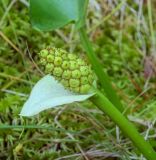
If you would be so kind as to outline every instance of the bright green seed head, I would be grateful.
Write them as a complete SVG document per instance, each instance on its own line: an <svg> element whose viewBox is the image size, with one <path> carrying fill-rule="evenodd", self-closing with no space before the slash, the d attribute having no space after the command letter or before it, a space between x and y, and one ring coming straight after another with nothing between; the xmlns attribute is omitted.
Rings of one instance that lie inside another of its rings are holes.
<svg viewBox="0 0 156 160"><path fill-rule="evenodd" d="M58 77L62 75L63 71L61 67L55 67L53 71L53 75L55 76L59 76Z"/></svg>
<svg viewBox="0 0 156 160"><path fill-rule="evenodd" d="M69 70L65 70L62 75L62 78L66 79L70 79L71 77L71 71Z"/></svg>
<svg viewBox="0 0 156 160"><path fill-rule="evenodd" d="M79 86L80 82L79 80L75 79L70 79L69 82L70 87L74 88Z"/></svg>
<svg viewBox="0 0 156 160"><path fill-rule="evenodd" d="M88 84L84 85L81 85L80 89L80 93L82 93L83 94L88 92L91 88L92 87Z"/></svg>
<svg viewBox="0 0 156 160"><path fill-rule="evenodd" d="M54 65L59 66L62 64L62 58L60 57L55 57L54 61Z"/></svg>
<svg viewBox="0 0 156 160"><path fill-rule="evenodd" d="M76 55L69 53L62 49L58 49L58 48L53 47L51 48L44 49L39 53L40 59L40 63L44 66L45 70L46 73L51 74L55 77L55 79L62 83L66 89L68 89L71 91L84 94L88 92L93 84L94 79L94 75L92 71L90 66L82 59L80 58Z"/></svg>
<svg viewBox="0 0 156 160"><path fill-rule="evenodd" d="M44 49L40 51L39 55L44 58L46 58L48 54L48 50Z"/></svg>
<svg viewBox="0 0 156 160"><path fill-rule="evenodd" d="M81 72L77 69L73 71L72 72L72 78L79 79L81 76Z"/></svg>
<svg viewBox="0 0 156 160"><path fill-rule="evenodd" d="M50 55L47 56L47 62L54 62L54 56L50 54Z"/></svg>

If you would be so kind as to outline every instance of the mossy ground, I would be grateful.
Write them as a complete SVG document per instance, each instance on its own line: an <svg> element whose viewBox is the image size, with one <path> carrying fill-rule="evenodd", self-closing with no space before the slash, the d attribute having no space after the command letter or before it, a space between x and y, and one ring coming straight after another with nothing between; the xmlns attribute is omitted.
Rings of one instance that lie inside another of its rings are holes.
<svg viewBox="0 0 156 160"><path fill-rule="evenodd" d="M76 103L59 107L44 112L32 118L22 118L18 115L32 88L33 84L43 76L39 69L35 66L38 60L37 53L45 47L50 46L59 47L83 56L84 52L79 41L78 35L73 25L69 25L62 29L56 31L44 32L37 31L31 28L27 6L22 1L0 0L0 85L1 89L0 94L0 159L9 160L15 159L19 160L28 159L54 160L55 159L60 160L64 159L73 160L91 159L95 160L110 159L119 159L124 160L139 159L140 155L136 155L137 151L130 141L123 136L115 125L107 116L102 114L91 102ZM135 124L142 135L150 140L153 147L156 147L155 138L156 131L155 130L156 101L155 94L156 94L155 63L154 58L151 60L147 59L153 54L152 47L147 10L147 3L143 4L141 16L143 16L145 24L139 26L138 22L140 5L136 3L127 2L127 6L121 10L117 10L114 15L105 20L104 17L109 14L115 9L115 5L110 1L109 6L106 2L99 0L98 3L93 3L89 9L87 25L89 34L92 40L94 48L102 64L104 69L110 75L115 89L120 96L131 121ZM24 129L13 127L17 125L24 125L30 129ZM152 71L152 78L147 78L148 73ZM154 7L156 7L153 1L153 13L155 13ZM98 27L94 27L97 23L101 23ZM43 127L36 130L36 126ZM155 28L155 21L153 21L154 25ZM56 128L60 129L57 132ZM84 158L83 154L87 155ZM11 125L13 128L9 129Z"/></svg>

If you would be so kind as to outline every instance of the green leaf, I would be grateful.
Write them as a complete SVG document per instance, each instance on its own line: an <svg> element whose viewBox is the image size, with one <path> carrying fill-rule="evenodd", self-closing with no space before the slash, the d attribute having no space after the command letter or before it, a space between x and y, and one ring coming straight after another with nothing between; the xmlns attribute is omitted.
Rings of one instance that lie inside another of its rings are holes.
<svg viewBox="0 0 156 160"><path fill-rule="evenodd" d="M76 22L76 25L78 28L83 26L84 24L85 14L88 1L89 0L30 0L30 14L31 22L34 28L42 30L53 30L61 27L71 22Z"/></svg>

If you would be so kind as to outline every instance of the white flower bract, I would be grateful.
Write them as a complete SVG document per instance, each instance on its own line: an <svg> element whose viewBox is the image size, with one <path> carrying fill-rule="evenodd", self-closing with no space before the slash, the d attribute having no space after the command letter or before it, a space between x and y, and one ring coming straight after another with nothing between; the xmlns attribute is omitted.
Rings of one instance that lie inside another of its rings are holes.
<svg viewBox="0 0 156 160"><path fill-rule="evenodd" d="M37 114L42 111L46 110L47 109L54 108L54 107L75 102L83 101L94 95L94 93L89 93L84 95L80 94L76 94L69 91L64 88L62 84L58 83L52 76L48 75L46 75L46 76L39 80L33 88L28 99L25 103L21 111L20 115L23 116L33 116Z"/></svg>

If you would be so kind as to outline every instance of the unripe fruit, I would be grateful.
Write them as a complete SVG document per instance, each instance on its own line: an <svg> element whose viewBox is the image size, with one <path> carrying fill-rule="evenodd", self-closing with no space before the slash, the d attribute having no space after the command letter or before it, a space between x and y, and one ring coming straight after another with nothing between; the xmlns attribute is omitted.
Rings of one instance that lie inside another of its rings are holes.
<svg viewBox="0 0 156 160"><path fill-rule="evenodd" d="M69 62L69 68L72 70L74 70L78 68L78 63L77 65L76 61L73 61L73 60Z"/></svg>
<svg viewBox="0 0 156 160"><path fill-rule="evenodd" d="M52 55L47 55L47 62L54 62L54 56Z"/></svg>
<svg viewBox="0 0 156 160"><path fill-rule="evenodd" d="M45 68L45 72L48 73L53 71L54 67L55 66L51 63L48 63Z"/></svg>
<svg viewBox="0 0 156 160"><path fill-rule="evenodd" d="M82 76L80 80L81 84L81 85L88 84L88 78L86 76L83 76L83 78Z"/></svg>
<svg viewBox="0 0 156 160"><path fill-rule="evenodd" d="M69 52L68 56L69 60L76 60L77 57L75 56L77 55L71 54Z"/></svg>
<svg viewBox="0 0 156 160"><path fill-rule="evenodd" d="M67 61L63 61L62 66L63 69L68 69L69 67L69 62Z"/></svg>
<svg viewBox="0 0 156 160"><path fill-rule="evenodd" d="M63 71L61 67L55 67L53 71L53 75L58 77L62 75Z"/></svg>
<svg viewBox="0 0 156 160"><path fill-rule="evenodd" d="M82 85L80 88L80 92L82 93L86 93L90 88L90 85L88 84L84 84L86 85Z"/></svg>
<svg viewBox="0 0 156 160"><path fill-rule="evenodd" d="M46 58L48 54L48 51L45 49L44 49L39 53L41 57Z"/></svg>
<svg viewBox="0 0 156 160"><path fill-rule="evenodd" d="M69 81L64 79L60 79L62 80L60 81L64 86L65 87L69 87Z"/></svg>
<svg viewBox="0 0 156 160"><path fill-rule="evenodd" d="M81 93L84 94L88 92L91 88L95 79L93 71L92 72L91 68L84 60L80 58L76 55L68 53L64 50L53 47L51 48L44 49L39 53L40 59L40 63L44 68L46 73L51 74L55 77L56 80L60 81L65 88L77 93Z"/></svg>
<svg viewBox="0 0 156 160"><path fill-rule="evenodd" d="M59 66L62 64L62 58L60 57L55 57L54 61L54 65Z"/></svg>
<svg viewBox="0 0 156 160"><path fill-rule="evenodd" d="M73 71L72 72L72 78L79 79L81 76L81 72L77 69Z"/></svg>
<svg viewBox="0 0 156 160"><path fill-rule="evenodd" d="M74 88L79 87L80 83L80 81L76 79L70 79L69 82L70 87Z"/></svg>
<svg viewBox="0 0 156 160"><path fill-rule="evenodd" d="M62 78L66 79L70 79L71 77L71 71L69 70L65 70L62 75Z"/></svg>

